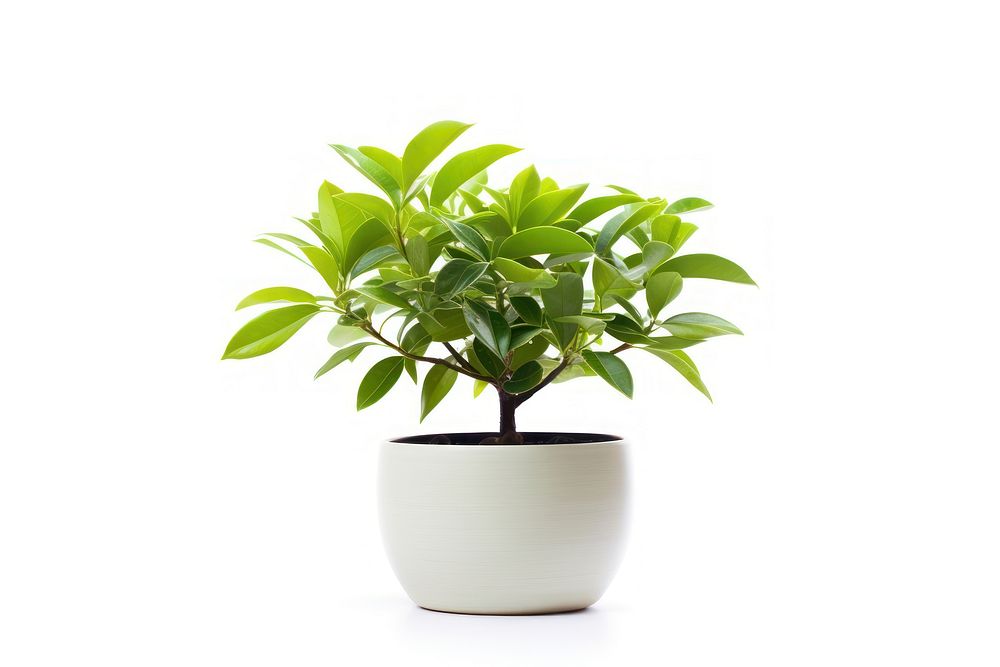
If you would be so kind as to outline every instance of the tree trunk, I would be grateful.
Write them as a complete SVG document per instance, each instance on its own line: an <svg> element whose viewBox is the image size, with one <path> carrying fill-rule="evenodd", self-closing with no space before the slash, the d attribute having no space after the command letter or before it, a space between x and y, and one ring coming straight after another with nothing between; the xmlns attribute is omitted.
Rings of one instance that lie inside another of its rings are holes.
<svg viewBox="0 0 1000 667"><path fill-rule="evenodd" d="M510 394L498 388L498 392L500 405L500 418L499 435L498 442L505 444L523 444L523 438L516 430L515 412L518 403L516 395Z"/></svg>

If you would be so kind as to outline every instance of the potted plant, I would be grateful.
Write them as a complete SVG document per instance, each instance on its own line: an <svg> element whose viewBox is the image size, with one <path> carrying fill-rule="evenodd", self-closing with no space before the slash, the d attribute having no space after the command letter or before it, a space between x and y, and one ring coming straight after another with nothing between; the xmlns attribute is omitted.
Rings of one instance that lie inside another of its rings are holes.
<svg viewBox="0 0 1000 667"><path fill-rule="evenodd" d="M684 350L715 336L742 333L732 323L708 313L666 313L687 278L754 284L744 269L714 254L677 254L698 228L681 216L711 206L706 200L649 198L615 185L604 195L583 199L587 185L561 186L529 165L504 188L488 184L486 168L520 149L498 143L457 153L434 171L428 168L470 125L446 120L428 126L411 140L400 157L375 146L331 146L383 194L348 192L327 181L320 185L316 212L298 221L316 238L312 242L284 233L266 234L256 241L291 255L318 273L330 291L323 295L293 287L269 287L250 294L236 308L286 302L251 319L229 341L223 359L245 359L275 351L313 318L329 315L336 319L328 340L339 348L316 372L317 379L346 361L383 352L361 381L356 399L359 411L377 402L405 375L418 384L421 367L420 421L451 391L459 375L471 378L475 397L490 386L499 400L499 426L496 431L413 436L382 442L379 466L380 520L389 561L408 594L419 606L442 611L503 614L556 612L584 608L602 596L617 567L623 547L627 501L626 444L621 437L598 434L525 432L517 430L516 409L551 384L594 375L631 398L634 384L623 353L654 358L709 397L696 365Z"/></svg>

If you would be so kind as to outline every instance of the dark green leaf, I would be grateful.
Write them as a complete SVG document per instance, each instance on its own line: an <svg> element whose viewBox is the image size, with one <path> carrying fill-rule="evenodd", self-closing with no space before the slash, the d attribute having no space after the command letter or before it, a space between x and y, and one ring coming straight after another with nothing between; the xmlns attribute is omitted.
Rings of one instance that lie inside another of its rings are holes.
<svg viewBox="0 0 1000 667"><path fill-rule="evenodd" d="M582 355L589 367L612 386L631 399L633 395L633 382L631 374L624 362L615 355L608 352L597 352L589 350L583 350Z"/></svg>
<svg viewBox="0 0 1000 667"><path fill-rule="evenodd" d="M531 360L520 366L504 384L504 390L510 393L521 393L529 390L541 382L543 374L543 369L539 361Z"/></svg>
<svg viewBox="0 0 1000 667"><path fill-rule="evenodd" d="M480 233L470 226L460 222L445 220L445 223L456 239L462 243L466 249L470 251L479 258L477 259L488 260L490 255L488 246L485 240Z"/></svg>
<svg viewBox="0 0 1000 667"><path fill-rule="evenodd" d="M466 301L463 307L463 311L467 325L476 337L480 341L501 359L505 357L510 348L511 332L509 324L498 312L478 302Z"/></svg>
<svg viewBox="0 0 1000 667"><path fill-rule="evenodd" d="M543 325L543 320L541 308L537 302L533 297L525 296L513 296L509 298L512 307L526 323L538 326Z"/></svg>
<svg viewBox="0 0 1000 667"><path fill-rule="evenodd" d="M434 409L453 387L457 378L457 372L443 365L435 364L426 374L421 391L421 407L420 422Z"/></svg>
<svg viewBox="0 0 1000 667"><path fill-rule="evenodd" d="M650 314L653 318L657 318L662 309L679 295L683 287L683 280L680 274L673 272L662 272L651 276L647 282L645 293Z"/></svg>
<svg viewBox="0 0 1000 667"><path fill-rule="evenodd" d="M555 287L540 290L541 295L546 315L554 320L560 317L581 314L583 302L583 282L580 275L573 273L565 272L556 274L557 283ZM577 331L577 325L570 323L559 323L552 321L550 327L559 342L562 349L566 348L573 339ZM547 228L538 228L539 231Z"/></svg>
<svg viewBox="0 0 1000 667"><path fill-rule="evenodd" d="M446 300L450 300L472 285L484 275L489 265L484 262L474 262L464 259L453 259L443 266L435 278L434 292Z"/></svg>

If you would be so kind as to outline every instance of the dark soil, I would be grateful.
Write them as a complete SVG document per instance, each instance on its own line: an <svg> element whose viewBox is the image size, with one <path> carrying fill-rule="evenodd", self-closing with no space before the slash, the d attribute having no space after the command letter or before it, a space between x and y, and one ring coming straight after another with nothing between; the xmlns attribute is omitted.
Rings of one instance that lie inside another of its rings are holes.
<svg viewBox="0 0 1000 667"><path fill-rule="evenodd" d="M391 442L413 444L460 445L492 445L517 444L498 442L500 434L496 432L476 432L474 433L457 433L431 434L411 436L393 439ZM617 441L623 439L618 436L603 434L581 433L539 432L518 432L523 438L523 444L532 445L596 443Z"/></svg>

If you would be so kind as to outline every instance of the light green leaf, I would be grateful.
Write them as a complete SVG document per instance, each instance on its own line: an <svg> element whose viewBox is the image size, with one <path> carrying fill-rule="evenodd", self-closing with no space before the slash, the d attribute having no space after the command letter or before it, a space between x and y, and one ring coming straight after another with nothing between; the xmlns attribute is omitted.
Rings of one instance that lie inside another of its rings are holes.
<svg viewBox="0 0 1000 667"><path fill-rule="evenodd" d="M509 212L512 225L516 222L525 206L538 195L540 187L540 177L534 166L530 166L518 173L512 181L508 192L509 204Z"/></svg>
<svg viewBox="0 0 1000 667"><path fill-rule="evenodd" d="M379 221L375 219L369 219L358 228L350 239L345 256L346 269L349 274L354 272L354 268L361 258L373 249L387 245L392 242L391 236L385 226Z"/></svg>
<svg viewBox="0 0 1000 667"><path fill-rule="evenodd" d="M675 201L666 208L664 212L668 214L678 214L711 208L713 205L709 202L703 199L691 197L693 198L685 198Z"/></svg>
<svg viewBox="0 0 1000 667"><path fill-rule="evenodd" d="M405 149L402 159L402 181L403 189L408 191L410 186L439 154L472 125L455 121L446 120L434 123L421 130L409 143Z"/></svg>
<svg viewBox="0 0 1000 667"><path fill-rule="evenodd" d="M547 288L556 285L556 279L548 272L543 269L533 269L513 260L497 257L492 262L493 267L507 280L522 287L535 288Z"/></svg>
<svg viewBox="0 0 1000 667"><path fill-rule="evenodd" d="M581 314L583 302L583 282L580 275L573 273L565 272L556 274L557 282L555 287L540 290L546 316L552 319L550 327L560 344L561 349L565 349L572 341L577 331L577 324L555 322L556 318ZM539 231L547 228L538 228Z"/></svg>
<svg viewBox="0 0 1000 667"><path fill-rule="evenodd" d="M469 328L481 342L501 359L505 357L510 348L511 331L508 323L498 312L478 302L466 301L463 307L464 317Z"/></svg>
<svg viewBox="0 0 1000 667"><path fill-rule="evenodd" d="M631 205L622 212L610 219L599 232L595 246L595 251L599 254L607 254L618 239L642 223L656 213L661 208L660 204L650 203L642 205L638 204Z"/></svg>
<svg viewBox="0 0 1000 667"><path fill-rule="evenodd" d="M327 337L327 341L332 345L336 347L341 347L359 339L366 337L368 334L362 329L358 327L342 325L339 324L332 327Z"/></svg>
<svg viewBox="0 0 1000 667"><path fill-rule="evenodd" d="M473 386L473 397L476 398L482 393L485 388L489 386L489 383L481 380L475 379Z"/></svg>
<svg viewBox="0 0 1000 667"><path fill-rule="evenodd" d="M655 271L656 275L663 272L675 272L686 278L705 278L752 285L757 285L744 270L732 261L713 254L692 254L673 258L663 263Z"/></svg>
<svg viewBox="0 0 1000 667"><path fill-rule="evenodd" d="M582 237L573 232L550 226L548 227L537 227L518 232L509 237L502 242L498 252L499 256L511 259L516 259L528 256L546 254L579 254L588 255L594 251L589 243Z"/></svg>
<svg viewBox="0 0 1000 667"><path fill-rule="evenodd" d="M313 268L306 260L268 238L259 238L253 240L256 242L279 251L297 260L310 268Z"/></svg>
<svg viewBox="0 0 1000 667"><path fill-rule="evenodd" d="M521 150L512 146L497 144L493 144L476 148L456 155L444 164L435 177L431 191L430 204L438 207L462 185L501 158Z"/></svg>
<svg viewBox="0 0 1000 667"><path fill-rule="evenodd" d="M661 272L650 277L646 285L646 299L650 314L653 318L657 318L662 309L679 295L683 287L683 280L680 274L673 272Z"/></svg>
<svg viewBox="0 0 1000 667"><path fill-rule="evenodd" d="M336 144L330 144L344 159L385 193L396 208L401 207L402 193L399 183L393 178L392 174L376 161L355 149L344 145Z"/></svg>
<svg viewBox="0 0 1000 667"><path fill-rule="evenodd" d="M707 397L711 402L712 398L707 388L701 378L697 368L694 363L688 355L680 350L663 350L648 347L636 349L642 349L658 357L667 363L676 370L691 384Z"/></svg>
<svg viewBox="0 0 1000 667"><path fill-rule="evenodd" d="M600 258L595 258L593 264L593 282L595 295L603 302L606 296L610 294L618 295L625 300L636 294L641 285L628 279L614 266Z"/></svg>
<svg viewBox="0 0 1000 667"><path fill-rule="evenodd" d="M457 378L457 372L443 365L435 364L426 374L421 391L421 407L420 422L434 409L453 387Z"/></svg>
<svg viewBox="0 0 1000 667"><path fill-rule="evenodd" d="M364 286L355 288L357 292L369 298L382 303L410 311L413 307L406 299L384 287L380 286Z"/></svg>
<svg viewBox="0 0 1000 667"><path fill-rule="evenodd" d="M314 375L314 379L317 379L342 363L346 361L352 361L367 347L378 344L373 342L361 342L341 349L335 352L330 358Z"/></svg>
<svg viewBox="0 0 1000 667"><path fill-rule="evenodd" d="M554 321L562 323L569 323L577 325L584 329L590 335L596 335L604 330L606 326L606 321L602 319L590 316L582 315L573 315L554 318Z"/></svg>
<svg viewBox="0 0 1000 667"><path fill-rule="evenodd" d="M663 322L662 326L674 335L679 337L698 340L722 335L733 334L742 335L742 331L730 322L716 316L705 313L694 312L692 313L684 313L676 315Z"/></svg>
<svg viewBox="0 0 1000 667"><path fill-rule="evenodd" d="M597 197L583 202L570 212L566 217L578 222L581 226L618 207L643 201L637 194L619 194Z"/></svg>
<svg viewBox="0 0 1000 667"><path fill-rule="evenodd" d="M463 310L457 308L438 309L428 313L420 313L417 318L425 328L435 342L445 342L465 338L470 334L470 330L466 323Z"/></svg>
<svg viewBox="0 0 1000 667"><path fill-rule="evenodd" d="M517 229L521 230L541 226L550 225L565 215L581 197L587 188L587 184L584 184L541 194L526 205L517 218Z"/></svg>
<svg viewBox="0 0 1000 667"><path fill-rule="evenodd" d="M272 287L255 291L246 297L237 305L236 310L255 305L278 302L305 303L316 303L316 297L308 292L292 287Z"/></svg>
<svg viewBox="0 0 1000 667"><path fill-rule="evenodd" d="M395 232L395 212L390 204L381 198L376 196L364 193L344 193L336 196L335 200L349 204L365 213L369 217L373 217L381 222L389 232Z"/></svg>
<svg viewBox="0 0 1000 667"><path fill-rule="evenodd" d="M376 162L386 170L401 187L403 185L402 162L399 157L386 150L373 146L359 146L358 151Z"/></svg>
<svg viewBox="0 0 1000 667"><path fill-rule="evenodd" d="M654 269L661 263L670 257L674 252L674 248L667 244L659 241L649 241L642 246L641 257L641 261L635 266L625 271L624 275L631 280L638 280Z"/></svg>
<svg viewBox="0 0 1000 667"><path fill-rule="evenodd" d="M407 240L405 247L406 258L414 275L417 276L423 276L427 275L430 269L431 263L429 244L424 236L418 234Z"/></svg>
<svg viewBox="0 0 1000 667"><path fill-rule="evenodd" d="M615 355L608 352L597 352L590 350L583 350L582 355L589 367L612 386L631 399L633 395L633 381L630 371L623 361Z"/></svg>
<svg viewBox="0 0 1000 667"><path fill-rule="evenodd" d="M305 304L283 307L265 312L252 319L237 331L229 342L222 359L244 359L258 356L271 352L283 344L319 311L319 307L313 304Z"/></svg>
<svg viewBox="0 0 1000 667"><path fill-rule="evenodd" d="M511 376L503 386L505 391L516 394L527 391L534 387L541 382L543 375L543 367L537 360L532 360L525 363L515 370Z"/></svg>
<svg viewBox="0 0 1000 667"><path fill-rule="evenodd" d="M402 374L404 357L394 356L379 361L371 368L362 380L357 395L357 409L361 410L372 405L382 398L395 384Z"/></svg>
<svg viewBox="0 0 1000 667"><path fill-rule="evenodd" d="M335 193L334 186L325 180L318 190L318 212L321 229L333 242L342 257L345 247L345 236L333 198Z"/></svg>

